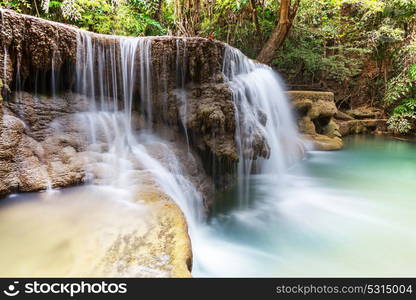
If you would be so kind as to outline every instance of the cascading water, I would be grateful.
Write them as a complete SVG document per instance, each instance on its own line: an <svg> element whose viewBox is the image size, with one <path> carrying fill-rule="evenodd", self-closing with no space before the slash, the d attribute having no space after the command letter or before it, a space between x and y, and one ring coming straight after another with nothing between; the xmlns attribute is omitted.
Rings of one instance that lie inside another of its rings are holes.
<svg viewBox="0 0 416 300"><path fill-rule="evenodd" d="M190 181L174 151L175 144L159 137L153 129L153 103L152 82L153 78L152 53L152 38L132 38L101 35L77 31L77 44L74 95L82 100L85 106L81 112L73 114L71 123L79 133L77 137L85 141L85 163L88 179L92 184L77 190L35 197L58 204L58 199L74 198L72 206L62 205L68 209L59 225L66 234L76 235L76 231L89 226L96 220L103 226L94 227L97 233L84 233L69 240L76 245L56 254L56 260L63 260L63 265L59 268L55 266L46 267L37 274L54 274L58 276L70 276L74 274L116 276L168 276L169 272L168 257L154 257L155 262L144 262L142 267L139 261L133 269L129 264L138 254L133 251L119 254L120 261L113 262L111 253L120 241L115 240L115 246L111 245L119 234L134 244L137 239L146 239L146 228L152 226L157 229L158 224L153 224L152 213L142 204L146 199L146 190L156 190L163 193L176 202L186 217L191 236L194 228L204 219L202 195ZM72 256L72 251L85 253L85 249L94 248L93 242L98 240L103 249L97 251L89 267L78 266L85 260L90 260L87 254L82 254L73 262L75 270L67 269L66 256ZM56 243L67 243L65 236L49 229L46 221L37 228L40 236L46 234L45 244L54 248ZM91 221L80 212L78 206L86 206L85 202L98 204L96 211L91 212ZM56 97L58 80L53 60L50 82L53 102ZM60 206L41 204L47 213L54 215ZM68 229L66 222L79 216L80 222L76 227ZM4 265L4 271L16 274L12 265ZM12 246L18 244L10 242L10 251L4 250L13 256L16 251ZM40 262L36 261L24 261L31 272L38 272L30 268L31 264ZM20 75L17 68L16 81L16 89L20 89L19 81ZM11 210L11 221L20 212ZM106 222L113 222L114 229L106 227ZM87 239L91 234L91 242L83 244L82 239ZM115 219L106 221L102 219L105 215ZM42 253L42 249L34 248L33 253ZM125 207L130 207L132 212L126 212ZM139 111L141 115L133 114L134 110ZM64 124L56 124L58 130ZM102 198L103 203L99 204L98 198ZM22 225L22 230L31 231ZM33 212L33 207L26 207ZM123 214L115 217L117 212Z"/></svg>
<svg viewBox="0 0 416 300"><path fill-rule="evenodd" d="M187 119L187 115L188 105L187 101L186 88L185 86L186 82L187 58L186 47L186 39L177 39L176 44L176 50L177 48L176 57L176 78L177 84L176 82L178 97L180 101L180 107L179 111L180 117L187 144L188 150L188 153L190 148L189 142L189 138L186 125ZM182 52L180 51L182 47Z"/></svg>
<svg viewBox="0 0 416 300"><path fill-rule="evenodd" d="M124 189L130 189L137 186L138 172L149 172L162 190L175 200L182 210L191 225L202 216L202 197L185 177L176 157L163 140L155 135L152 129L153 125L152 106L152 77L151 38L130 38L101 36L79 31L78 40L77 75L78 79L76 91L81 94L89 95L92 109L88 112L80 113L75 117L88 127L92 146L103 144L108 148L104 154L104 169L112 176L106 176L106 183ZM143 134L139 135L132 129L132 117L133 105L139 98L142 115L145 119L145 127L141 129ZM153 157L145 147L156 144L168 163L163 164ZM113 48L101 43L102 39L113 39L120 48ZM100 99L98 107L95 99ZM121 97L123 105L118 104Z"/></svg>
<svg viewBox="0 0 416 300"><path fill-rule="evenodd" d="M153 118L152 111L153 102L152 93L152 78L151 74L152 70L151 57L151 39L141 39L138 41L140 48L140 96L142 100L143 106L142 113L146 116L148 129L152 129L152 122Z"/></svg>
<svg viewBox="0 0 416 300"><path fill-rule="evenodd" d="M232 92L236 115L236 130L235 134L239 159L237 170L237 194L238 204L236 214L249 214L250 218L241 221L241 227L249 226L250 222L261 222L263 207L257 203L250 203L255 196L251 187L253 179L251 174L255 173L266 178L274 185L273 193L277 193L286 181L285 175L288 169L298 160L303 157L304 146L297 132L287 99L283 92L283 86L277 74L270 68L249 59L238 50L227 45L224 56L223 71ZM211 224L200 226L198 234L193 240L195 259L194 276L242 276L248 276L252 274L247 270L254 266L253 259L263 259L269 255L256 250L255 248L227 238L223 228L218 228L219 221L213 220ZM262 137L266 139L265 143L267 158L254 157L254 149Z"/></svg>
<svg viewBox="0 0 416 300"><path fill-rule="evenodd" d="M155 187L175 201L184 213L188 222L194 257L193 276L414 276L414 253L416 249L414 234L409 228L414 228L413 184L415 180L414 147L400 149L411 158L394 157L397 152L387 153L390 149L403 146L390 141L364 151L351 150L334 153L309 152L306 169L313 172L311 176L295 163L304 155L278 75L269 68L248 59L238 50L225 46L223 74L232 92L235 110L235 138L239 157L236 190L222 195L228 203L236 202L232 209L214 205L214 215L206 218L200 193L190 180L183 167L192 156L191 140L187 134L188 110L192 111L194 103L189 106L193 62L187 51L194 41L176 39L176 63L162 56L160 68L152 68L152 38L129 38L98 35L78 30L76 80L70 100L85 99L88 107L72 116L77 132L72 137L85 141L86 167L92 184L60 191L52 195L48 193L13 195L0 204L0 235L2 239L0 262L2 275L27 276L26 269L34 276L170 276L169 258L162 252L155 256L150 250L150 261L141 260L140 243L157 224L140 194L140 189ZM158 111L167 116L173 97L176 101L180 123L188 150L181 158L175 154L174 144L158 135ZM59 100L59 83L62 79L55 65L59 52L52 54L52 73L41 73L40 82ZM14 64L14 90L19 92L24 83L20 81L20 64L18 59ZM13 54L4 46L3 53L2 80L7 81L7 60ZM169 73L172 66L176 67L176 76L156 74L156 83L154 72ZM379 161L391 168L384 175ZM399 198L395 192L398 186L405 188ZM35 72L35 97L39 79ZM150 238L158 240L160 231ZM162 91L163 100L155 101ZM24 109L17 98L17 108ZM64 150L76 150L69 145ZM28 256L27 245L32 245ZM156 102L164 107L155 107Z"/></svg>
<svg viewBox="0 0 416 300"><path fill-rule="evenodd" d="M196 276L204 262L201 255L209 242L205 238L217 240L205 233L211 231L206 223L202 196L186 176L179 160L171 149L171 145L154 132L154 108L152 52L152 38L132 38L100 35L78 30L77 35L77 50L74 93L86 97L88 108L74 115L73 120L80 132L88 138L87 147L89 154L86 161L88 177L94 184L94 193L101 195L108 193L105 198L116 197L124 203L129 203L135 206L134 200L143 179L150 176L160 189L175 201L186 216L194 249ZM236 49L226 46L225 49L223 73L233 93L236 117L236 136L238 152L240 157L237 176L239 183L241 208L248 208L249 190L249 174L255 171L261 173L267 172L271 175L279 174L291 163L290 155L284 155L284 150L297 156L299 149L298 141L286 100L282 93L281 86L276 74L269 68L251 61ZM187 146L187 156L191 155L190 139L187 130L188 103L187 94L188 64L187 39L176 39L176 88L174 92L178 101L178 113ZM59 72L55 68L55 56L60 54L54 52L52 59L51 83L50 90L54 99L58 92ZM272 163L277 165L270 168L260 157L255 157L253 149L261 138L266 138L264 153ZM18 61L15 84L17 90L21 89ZM136 130L137 117L142 119L140 130ZM134 115L134 111L139 111L141 116ZM155 147L160 155L153 153ZM124 274L133 275L124 269Z"/></svg>
<svg viewBox="0 0 416 300"><path fill-rule="evenodd" d="M268 67L250 60L237 49L227 46L225 51L223 71L233 93L233 98L237 113L236 120L236 139L239 155L238 175L239 197L241 205L247 206L249 197L248 182L249 175L256 169L260 173L266 173L270 176L278 176L284 174L293 163L302 156L303 145L298 136L294 121L286 98L283 92L283 86L277 74ZM253 150L261 137L266 137L269 155L267 159L253 158ZM275 183L279 183L278 177ZM253 164L255 163L257 168Z"/></svg>
<svg viewBox="0 0 416 300"><path fill-rule="evenodd" d="M218 238L210 236L210 227L205 223L201 195L185 176L176 157L161 139L155 137L152 131L152 88L151 39L110 37L118 42L120 49L105 47L100 43L100 39L109 38L80 32L78 37L77 92L89 96L92 100L91 110L77 115L78 120L87 126L92 146L98 146L105 143L107 149L100 167L112 175L106 177L103 183L124 190L137 186L136 165L140 165L142 170L150 171L155 181L181 208L187 219L194 250L195 275L200 274L204 268L203 254L212 241L219 242ZM236 139L240 160L237 173L240 204L240 209L247 209L251 191L249 187L250 174L254 171L268 176L279 184L285 171L301 154L302 148L296 132L287 101L282 91L282 86L277 76L270 68L253 62L236 49L226 46L225 51L223 72L232 91L236 115ZM187 67L186 40L178 39L176 61L176 92L180 102L179 112L186 138L189 153L189 139L186 133L187 102L185 85ZM132 111L137 99L140 99L141 114L145 119L145 130L148 132L137 137L132 129ZM167 158L168 164L163 165L146 150L147 143L157 143ZM255 158L253 149L261 138L265 139L267 159ZM139 82L139 90L135 89Z"/></svg>
<svg viewBox="0 0 416 300"><path fill-rule="evenodd" d="M414 260L411 254L416 248L416 243L407 243L408 249L403 249L403 241L414 240L414 233L408 229L414 227L412 218L405 210L415 208L413 192L410 192L410 183L415 179L414 166L397 155L396 148L407 147L390 142L388 147L373 146L363 150L350 150L333 153L309 151L307 161L296 163L302 155L303 148L296 132L280 81L275 73L267 67L249 60L236 49L226 48L223 71L233 92L237 114L236 135L240 157L237 192L225 194L225 201L236 202L232 208L217 208L207 226L201 226L193 241L195 257L194 276L231 277L334 276L408 276L414 273ZM255 134L259 131L266 136L270 155L268 159L253 158L252 146L257 143ZM383 173L380 160L395 170L388 175L378 175ZM399 198L395 192L398 185L406 187ZM399 185L394 178L399 172L403 177ZM377 155L382 148L384 153L383 160Z"/></svg>
<svg viewBox="0 0 416 300"><path fill-rule="evenodd" d="M200 193L190 180L183 165L190 164L195 145L195 127L190 126L195 108L194 95L200 92L195 80L195 52L190 51L199 41L181 38L165 43L153 43L154 38L129 38L99 35L77 31L77 58L75 87L70 83L64 86L60 53L58 48L51 52L51 71L38 70L26 83L21 74L26 72L27 57L21 60L10 45L0 50L3 61L1 75L3 83L13 81L10 88L17 98L13 113L24 122L26 114L22 93L35 92L31 107L51 99L42 93L52 94L53 101L77 106L55 119L48 129L59 130L68 124L68 129L50 137L61 144L56 148L46 140L41 145L73 155L54 156L43 166L60 165L62 156L69 162L83 157L80 175L86 166L91 184L49 193L10 195L0 203L1 268L0 275L16 277L29 275L46 277L55 276L170 276L172 270L163 239L164 232L171 239L171 231L158 222L150 200L140 192L149 189L165 209L167 195L179 205L188 222L194 257L193 276L414 276L416 241L414 231L414 188L415 176L414 145L397 141L362 138L349 139L346 150L331 153L310 151L300 166L295 162L304 155L278 75L269 68L248 59L238 50L225 46L223 75L232 93L235 112L235 137L239 158L236 189L221 195L231 207L221 207L222 201L216 201L211 218L206 218ZM158 136L161 118L170 125L179 125L183 137L165 138ZM221 79L215 70L214 88L224 91ZM169 52L177 56L152 57L153 50ZM6 100L2 105L6 112L11 108ZM8 70L8 62L13 62L13 73ZM155 240L164 244L151 248ZM0 9L2 26L5 17ZM68 122L74 111L73 124Z"/></svg>

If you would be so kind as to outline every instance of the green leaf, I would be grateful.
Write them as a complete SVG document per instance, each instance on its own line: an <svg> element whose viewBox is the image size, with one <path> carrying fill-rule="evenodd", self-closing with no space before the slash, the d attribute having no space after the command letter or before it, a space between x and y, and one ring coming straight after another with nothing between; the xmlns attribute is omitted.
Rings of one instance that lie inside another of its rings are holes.
<svg viewBox="0 0 416 300"><path fill-rule="evenodd" d="M416 64L414 64L410 66L409 71L409 76L411 80L415 81L416 79Z"/></svg>

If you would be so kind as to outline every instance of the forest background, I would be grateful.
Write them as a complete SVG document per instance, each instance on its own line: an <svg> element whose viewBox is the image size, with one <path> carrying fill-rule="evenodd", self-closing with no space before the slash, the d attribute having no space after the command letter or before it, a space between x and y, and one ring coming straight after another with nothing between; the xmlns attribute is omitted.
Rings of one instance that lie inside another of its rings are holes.
<svg viewBox="0 0 416 300"><path fill-rule="evenodd" d="M99 33L135 36L170 35L191 37L197 36L220 40L238 48L248 56L271 66L281 74L290 89L334 91L337 107L346 110L361 106L382 108L389 117L389 129L396 134L416 133L416 0L0 0L1 7L59 22L76 25L81 28Z"/></svg>

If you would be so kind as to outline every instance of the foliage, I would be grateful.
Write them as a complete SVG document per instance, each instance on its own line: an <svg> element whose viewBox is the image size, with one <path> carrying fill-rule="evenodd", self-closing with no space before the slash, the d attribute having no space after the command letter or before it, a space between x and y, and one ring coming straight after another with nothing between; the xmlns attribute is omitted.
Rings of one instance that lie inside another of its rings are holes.
<svg viewBox="0 0 416 300"><path fill-rule="evenodd" d="M399 53L398 58L394 61L395 71L395 76L392 77L387 86L385 95L383 100L388 105L392 105L396 107L392 110L392 115L389 121L391 124L390 129L396 133L407 133L407 130L397 130L400 124L402 128L408 128L403 124L407 123L411 126L409 130L414 128L414 122L411 122L409 116L416 115L416 30L410 37L408 43Z"/></svg>
<svg viewBox="0 0 416 300"><path fill-rule="evenodd" d="M25 10L31 9L32 7L32 6L29 0L0 0L0 7L11 9L12 9L18 12L22 12Z"/></svg>
<svg viewBox="0 0 416 300"><path fill-rule="evenodd" d="M388 129L394 133L395 134L406 134L410 132L411 130L415 129L415 125L416 115L415 113L405 113L407 114L396 115L392 116L388 121L387 123L388 125Z"/></svg>
<svg viewBox="0 0 416 300"><path fill-rule="evenodd" d="M212 36L219 40L224 41L242 50L247 55L251 57L256 57L267 35L269 35L275 24L278 8L277 1L273 0L267 0L261 1L263 5L256 5L255 11L251 8L250 0L218 0L206 2L202 17L200 35L205 36ZM253 19L254 11L258 17L258 29Z"/></svg>
<svg viewBox="0 0 416 300"><path fill-rule="evenodd" d="M297 59L293 62L292 66L302 66L303 70L297 73L310 75L311 80L315 79L324 80L333 79L340 83L349 81L361 71L365 57L372 56L381 64L388 57L395 53L397 44L403 41L404 35L404 29L384 11L387 9L387 1L366 0L361 1L355 0L327 0L307 1L301 3L295 26L285 48L281 52L275 63L282 72L290 72L287 57L288 52L300 52L304 55L294 55ZM311 67L307 60L311 60L318 64ZM333 70L339 69L339 73ZM289 53L289 57L294 56Z"/></svg>
<svg viewBox="0 0 416 300"><path fill-rule="evenodd" d="M274 65L285 75L290 82L302 81L311 83L321 81L334 80L341 83L357 75L361 70L362 56L366 54L368 50L352 43L348 39L342 43L340 41L346 37L350 30L349 25L343 21L341 13L341 1L335 1L320 0L316 1L302 1L295 23L288 40L274 61Z"/></svg>
<svg viewBox="0 0 416 300"><path fill-rule="evenodd" d="M408 124L412 125L411 116L416 113L416 108L412 99L416 99L416 0L301 0L300 5L290 32L283 45L276 53L272 65L279 70L292 87L320 89L335 91L339 106L353 106L355 101L361 104L383 106L391 113L390 127L398 133L405 132ZM240 49L249 57L256 57L276 25L279 13L279 0L30 0L0 0L0 6L52 20L73 24L82 28L100 33L138 36L143 35L192 34L224 41ZM186 32L186 26L190 26L192 30Z"/></svg>
<svg viewBox="0 0 416 300"><path fill-rule="evenodd" d="M155 20L156 14L158 8L156 0L41 0L37 0L30 2L27 0L0 0L1 7L11 8L19 12L27 13L40 16L51 20L69 23L84 29L106 34L110 34L131 35L135 36L142 35L161 35L166 34L167 30L159 21Z"/></svg>
<svg viewBox="0 0 416 300"><path fill-rule="evenodd" d="M416 64L412 64L409 68L409 72L408 75L410 80L415 81L416 81Z"/></svg>
<svg viewBox="0 0 416 300"><path fill-rule="evenodd" d="M400 105L396 106L393 111L393 116L400 115L402 115L411 113L416 112L416 98L408 98L403 100L402 100Z"/></svg>

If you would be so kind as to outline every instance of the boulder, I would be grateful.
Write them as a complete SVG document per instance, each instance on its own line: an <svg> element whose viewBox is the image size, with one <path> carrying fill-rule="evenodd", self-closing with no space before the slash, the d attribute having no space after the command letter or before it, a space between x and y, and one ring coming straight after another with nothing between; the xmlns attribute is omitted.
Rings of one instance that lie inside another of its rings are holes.
<svg viewBox="0 0 416 300"><path fill-rule="evenodd" d="M331 138L327 136L319 134L314 134L316 135L303 135L303 139L304 138L312 143L314 149L324 151L338 150L342 149L343 145L343 142L341 138L337 137Z"/></svg>
<svg viewBox="0 0 416 300"><path fill-rule="evenodd" d="M341 111L339 109L335 115L335 119L340 120L354 120L354 118L346 113L345 113Z"/></svg>
<svg viewBox="0 0 416 300"><path fill-rule="evenodd" d="M307 114L310 109L312 108L313 102L312 100L305 98L298 98L294 100L293 99L292 104L297 112L301 115L303 116Z"/></svg>
<svg viewBox="0 0 416 300"><path fill-rule="evenodd" d="M301 118L298 120L298 124L299 130L303 133L312 135L316 134L316 128L314 123L309 116L303 116L305 117Z"/></svg>
<svg viewBox="0 0 416 300"><path fill-rule="evenodd" d="M188 228L186 220L181 210L172 199L158 189L148 185L147 187L142 187L140 192L138 192L136 199L142 201L149 205L153 212L153 216L155 220L154 225L146 236L149 241L149 249L145 250L146 254L140 256L144 265L148 265L155 256L167 255L168 259L167 264L170 268L166 269L169 277L191 277L192 263L192 251L191 242L188 233Z"/></svg>
<svg viewBox="0 0 416 300"><path fill-rule="evenodd" d="M340 130L341 136L346 136L352 134L374 134L387 132L387 119L354 119L352 120L337 120Z"/></svg>
<svg viewBox="0 0 416 300"><path fill-rule="evenodd" d="M368 107L362 106L364 107L358 107L354 109L347 111L346 113L355 119L378 119L383 118L384 114L384 112L380 109L372 107Z"/></svg>
<svg viewBox="0 0 416 300"><path fill-rule="evenodd" d="M308 140L312 140L317 149L324 150L336 150L341 149L343 145L339 126L335 121L335 116L339 113L334 101L334 94L329 92L299 91L288 91L287 94L292 101L292 104L297 113L297 123L300 132L303 133Z"/></svg>

